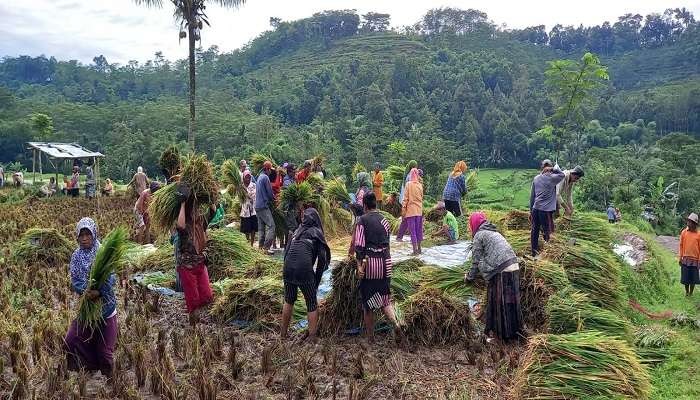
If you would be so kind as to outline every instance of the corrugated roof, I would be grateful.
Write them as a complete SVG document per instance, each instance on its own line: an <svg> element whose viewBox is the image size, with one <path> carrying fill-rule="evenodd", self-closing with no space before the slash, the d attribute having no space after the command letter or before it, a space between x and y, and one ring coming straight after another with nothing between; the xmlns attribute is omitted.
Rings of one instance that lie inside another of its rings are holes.
<svg viewBox="0 0 700 400"><path fill-rule="evenodd" d="M76 159L83 158L104 157L104 155L98 152L91 151L75 143L57 143L35 142L28 142L29 147L40 151L46 154L51 158L64 159Z"/></svg>

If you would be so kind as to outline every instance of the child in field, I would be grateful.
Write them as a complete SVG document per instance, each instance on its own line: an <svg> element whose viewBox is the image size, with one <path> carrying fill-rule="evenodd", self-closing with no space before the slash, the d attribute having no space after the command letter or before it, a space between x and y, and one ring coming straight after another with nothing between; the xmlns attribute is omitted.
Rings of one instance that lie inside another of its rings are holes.
<svg viewBox="0 0 700 400"><path fill-rule="evenodd" d="M680 235L679 254L679 264L681 268L681 283L684 284L686 296L692 296L696 284L700 283L699 271L700 263L700 232L697 231L699 216L695 213L691 213L687 218L687 227L683 229Z"/></svg>
<svg viewBox="0 0 700 400"><path fill-rule="evenodd" d="M436 213L442 217L442 226L437 231L432 234L432 237L437 237L439 236L447 239L448 244L455 244L459 236L459 229L458 222L452 212L447 210L443 201L440 201L435 205Z"/></svg>
<svg viewBox="0 0 700 400"><path fill-rule="evenodd" d="M64 347L67 357L67 365L70 370L85 369L89 371L100 371L104 376L111 377L113 366L113 354L117 339L118 328L117 324L116 299L113 288L116 279L113 273L101 288L97 290L89 290L89 283L90 271L100 244L98 237L97 226L91 218L83 218L77 223L76 235L79 246L72 255L70 263L70 273L72 289L80 295L85 294L90 301L102 300L102 316L104 320L101 325L95 331L82 327L75 319L71 324L65 339Z"/></svg>

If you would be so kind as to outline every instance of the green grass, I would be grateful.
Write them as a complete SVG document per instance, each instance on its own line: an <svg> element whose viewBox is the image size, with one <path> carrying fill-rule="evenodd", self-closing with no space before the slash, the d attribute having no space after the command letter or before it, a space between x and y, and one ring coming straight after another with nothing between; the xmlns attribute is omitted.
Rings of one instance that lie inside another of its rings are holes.
<svg viewBox="0 0 700 400"><path fill-rule="evenodd" d="M477 188L474 192L469 194L468 204L478 206L482 205L491 208L508 208L527 209L529 205L530 188L532 179L536 174L537 170L525 169L479 169L477 173Z"/></svg>

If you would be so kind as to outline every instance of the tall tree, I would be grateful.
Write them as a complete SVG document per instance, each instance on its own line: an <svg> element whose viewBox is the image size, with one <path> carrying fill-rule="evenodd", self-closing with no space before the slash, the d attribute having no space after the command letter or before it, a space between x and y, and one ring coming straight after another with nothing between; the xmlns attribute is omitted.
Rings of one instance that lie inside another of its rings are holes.
<svg viewBox="0 0 700 400"><path fill-rule="evenodd" d="M201 39L201 31L204 24L210 26L207 15L205 13L207 3L214 3L226 8L237 8L245 3L245 0L169 0L173 5L175 9L174 15L180 23L180 31L179 35L180 39L187 37L189 44L189 101L190 117L188 133L188 142L193 152L195 148L195 67L196 63L195 54L195 42ZM136 4L160 8L163 4L163 0L134 0Z"/></svg>

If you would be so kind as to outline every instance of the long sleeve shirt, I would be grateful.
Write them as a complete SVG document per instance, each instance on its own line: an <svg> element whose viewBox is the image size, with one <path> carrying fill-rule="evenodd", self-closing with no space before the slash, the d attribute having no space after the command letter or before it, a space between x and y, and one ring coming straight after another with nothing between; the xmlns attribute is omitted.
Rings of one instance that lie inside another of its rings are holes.
<svg viewBox="0 0 700 400"><path fill-rule="evenodd" d="M680 235L679 254L680 262L688 266L693 266L700 267L700 232L696 231L694 232L684 228Z"/></svg>
<svg viewBox="0 0 700 400"><path fill-rule="evenodd" d="M274 201L274 197L272 187L269 178L265 173L261 173L257 179L256 188L255 209L263 209L268 207L270 203Z"/></svg>
<svg viewBox="0 0 700 400"><path fill-rule="evenodd" d="M246 196L245 200L241 206L240 217L247 218L251 217L256 215L255 207L256 191L256 184L251 181L246 190Z"/></svg>
<svg viewBox="0 0 700 400"><path fill-rule="evenodd" d="M417 182L409 182L406 186L404 194L404 198L402 204L404 211L405 209L404 217L423 216L423 187L421 183Z"/></svg>
<svg viewBox="0 0 700 400"><path fill-rule="evenodd" d="M77 294L82 294L90 288L88 287L91 264L94 259L94 255L90 263L81 260L81 251L77 250L73 255L71 260L70 269L71 287ZM102 299L102 317L105 319L112 317L116 312L116 297L113 288L116 281L115 275L111 274L104 284L97 289Z"/></svg>
<svg viewBox="0 0 700 400"><path fill-rule="evenodd" d="M530 204L530 210L536 209L540 211L551 212L556 210L557 200L556 185L564 179L564 172L557 167L556 167L549 172L541 173L534 178L531 189Z"/></svg>
<svg viewBox="0 0 700 400"><path fill-rule="evenodd" d="M464 174L462 174L457 177L449 176L444 189L443 194L443 200L455 201L459 202L463 196L467 193L466 180Z"/></svg>
<svg viewBox="0 0 700 400"><path fill-rule="evenodd" d="M564 173L565 177L558 183L556 187L557 195L557 200L559 204L567 210L573 211L573 187L575 182L571 180L571 170L565 170Z"/></svg>

